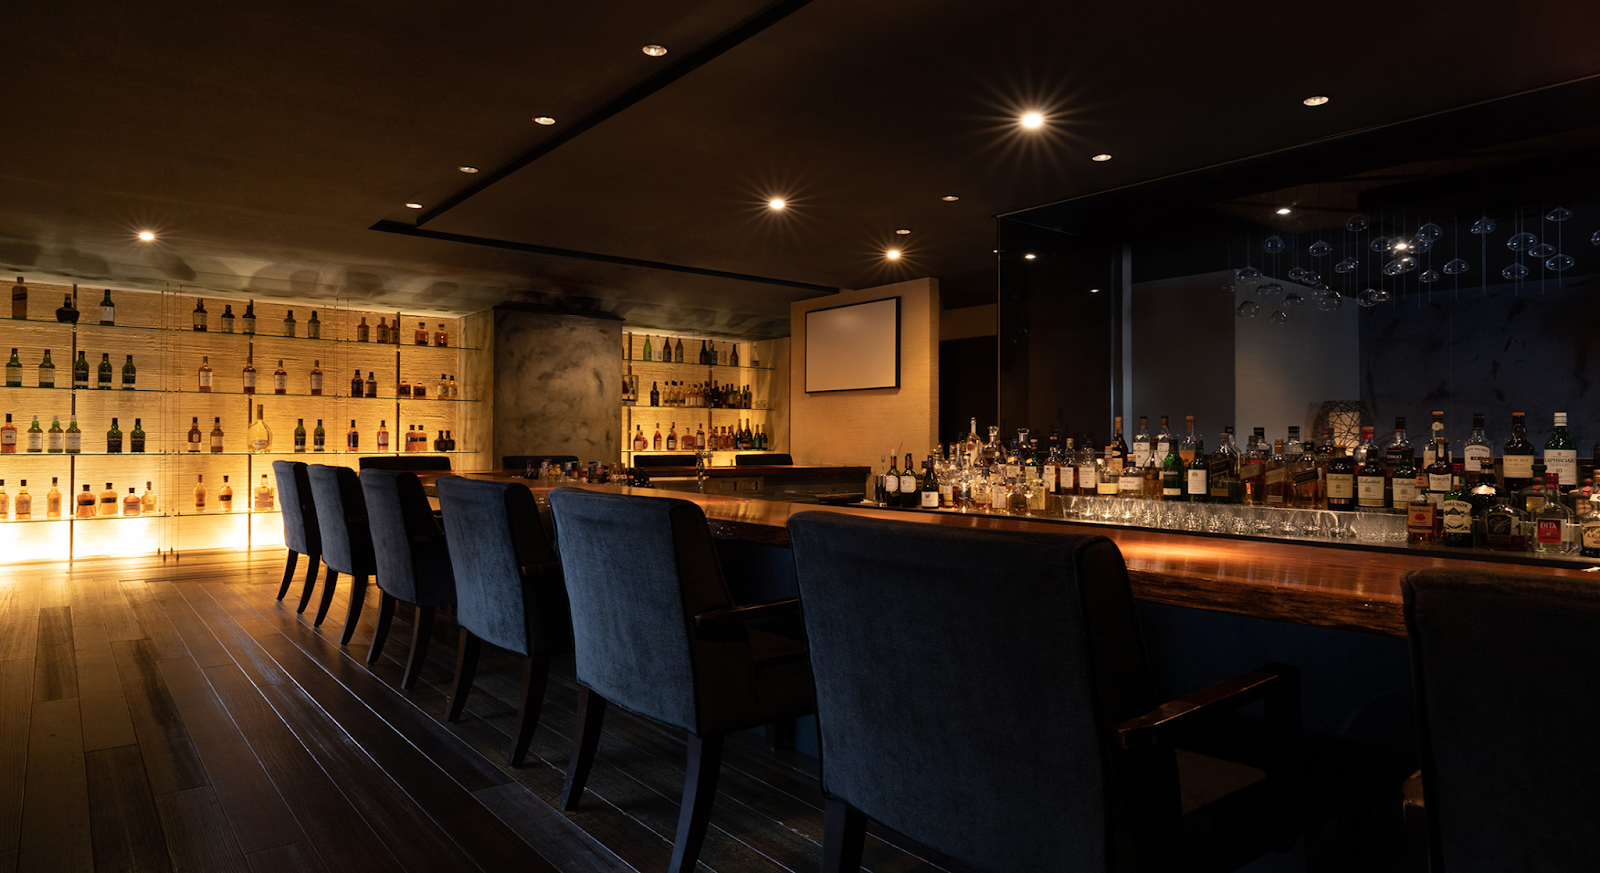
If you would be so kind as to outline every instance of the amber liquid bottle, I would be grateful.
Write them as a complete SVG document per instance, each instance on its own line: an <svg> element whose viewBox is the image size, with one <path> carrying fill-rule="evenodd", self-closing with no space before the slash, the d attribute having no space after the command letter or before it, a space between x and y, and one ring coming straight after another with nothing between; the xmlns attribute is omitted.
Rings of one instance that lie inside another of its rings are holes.
<svg viewBox="0 0 1600 873"><path fill-rule="evenodd" d="M90 491L91 485L85 484L82 492L76 496L76 517L81 518L93 518L96 514L96 496Z"/></svg>
<svg viewBox="0 0 1600 873"><path fill-rule="evenodd" d="M1328 463L1326 477L1326 501L1328 509L1338 511L1350 511L1356 509L1355 486L1355 468L1353 460L1348 457L1345 447L1337 444L1333 449L1333 455Z"/></svg>

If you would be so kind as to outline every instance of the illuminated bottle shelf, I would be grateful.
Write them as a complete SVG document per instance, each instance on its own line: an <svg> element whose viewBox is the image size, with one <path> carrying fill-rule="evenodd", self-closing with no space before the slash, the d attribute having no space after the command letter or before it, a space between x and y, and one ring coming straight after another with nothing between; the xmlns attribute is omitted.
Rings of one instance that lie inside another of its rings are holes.
<svg viewBox="0 0 1600 873"><path fill-rule="evenodd" d="M451 345L439 346L431 343L425 346L413 343L382 343L342 338L295 336L257 332L249 333L214 330L198 331L188 328L133 324L118 324L108 325L81 320L77 323L61 322L54 319L7 319L6 323L12 326L27 325L90 335L113 335L118 333L172 334L200 339L225 338L225 341L262 341L321 344L339 344L380 349L396 349L445 351L483 351L481 347ZM349 310L328 309L330 313ZM119 292L125 294L139 292Z"/></svg>

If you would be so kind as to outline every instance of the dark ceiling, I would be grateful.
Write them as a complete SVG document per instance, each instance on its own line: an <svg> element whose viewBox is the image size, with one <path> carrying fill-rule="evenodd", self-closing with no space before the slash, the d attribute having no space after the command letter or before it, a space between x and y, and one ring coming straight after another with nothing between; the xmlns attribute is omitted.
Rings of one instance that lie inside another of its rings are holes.
<svg viewBox="0 0 1600 873"><path fill-rule="evenodd" d="M287 2L206 5L155 0L141 4L35 2L10 10L5 102L11 122L1 162L0 264L27 273L295 296L375 298L395 305L472 310L506 299L601 307L642 326L753 334L787 333L787 303L838 287L861 287L932 274L958 292L993 293L995 215L1151 180L1590 75L1600 69L1600 12L1591 0L1396 6L1390 2L1113 4L865 0L552 3ZM571 138L435 216L474 183L552 140ZM618 99L687 63L700 66L635 101ZM427 238L374 229L426 217ZM1022 131L1014 121L1027 108L1048 115L1042 131ZM741 40L717 40L764 13L772 20ZM132 233L149 226L162 234L156 244L137 244ZM670 47L662 59L642 54L646 42ZM1300 104L1311 93L1333 98L1318 109ZM763 205L775 196L792 204L780 213ZM881 254L891 245L907 253L896 263ZM574 137L572 125L609 113Z"/></svg>

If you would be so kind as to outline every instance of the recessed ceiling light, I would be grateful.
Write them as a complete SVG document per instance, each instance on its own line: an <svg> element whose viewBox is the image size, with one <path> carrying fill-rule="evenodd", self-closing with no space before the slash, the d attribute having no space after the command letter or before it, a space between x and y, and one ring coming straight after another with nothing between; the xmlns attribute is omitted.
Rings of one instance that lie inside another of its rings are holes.
<svg viewBox="0 0 1600 873"><path fill-rule="evenodd" d="M535 123L546 126L555 124L555 120L553 117L545 116L537 116L532 119Z"/></svg>
<svg viewBox="0 0 1600 873"><path fill-rule="evenodd" d="M1096 288L1091 288L1090 290L1089 288L1089 293L1099 293L1100 289Z"/></svg>
<svg viewBox="0 0 1600 873"><path fill-rule="evenodd" d="M907 228L900 228L895 230L896 235L907 235L911 233L911 229Z"/></svg>
<svg viewBox="0 0 1600 873"><path fill-rule="evenodd" d="M1283 207L1276 210L1276 214L1281 215L1287 215L1291 213L1291 209L1287 207Z"/></svg>
<svg viewBox="0 0 1600 873"><path fill-rule="evenodd" d="M1330 98L1323 95L1317 95L1305 98L1302 102L1307 106L1319 106L1328 103Z"/></svg>
<svg viewBox="0 0 1600 873"><path fill-rule="evenodd" d="M156 238L153 232L146 230L147 231L142 231L137 234L137 238L142 241L152 241Z"/></svg>
<svg viewBox="0 0 1600 873"><path fill-rule="evenodd" d="M471 166L467 166L463 165L458 167L458 170L463 173L470 174L475 174L480 172L479 168Z"/></svg>
<svg viewBox="0 0 1600 873"><path fill-rule="evenodd" d="M1104 162L1112 159L1112 155L1106 153L1103 153L1092 156L1091 160L1097 162Z"/></svg>
<svg viewBox="0 0 1600 873"><path fill-rule="evenodd" d="M890 249L885 252L885 257L891 260L900 258L901 252L897 249Z"/></svg>
<svg viewBox="0 0 1600 873"><path fill-rule="evenodd" d="M1024 254L1025 259L1031 260L1036 259L1036 255L1032 253Z"/></svg>
<svg viewBox="0 0 1600 873"><path fill-rule="evenodd" d="M665 55L669 51L666 47L656 44L649 44L642 47L642 52L651 57L660 57Z"/></svg>
<svg viewBox="0 0 1600 873"><path fill-rule="evenodd" d="M1035 112L1030 112L1021 116L1020 122L1024 128L1038 128L1042 126L1044 119L1041 113Z"/></svg>
<svg viewBox="0 0 1600 873"><path fill-rule="evenodd" d="M786 206L786 202L781 199L771 199L768 204L769 208L776 210L783 210Z"/></svg>
<svg viewBox="0 0 1600 873"><path fill-rule="evenodd" d="M941 199L948 202L952 202L960 200L960 197L956 195L944 195Z"/></svg>
<svg viewBox="0 0 1600 873"><path fill-rule="evenodd" d="M407 208L414 209L420 209L424 206L420 203L416 202L408 202L404 204Z"/></svg>

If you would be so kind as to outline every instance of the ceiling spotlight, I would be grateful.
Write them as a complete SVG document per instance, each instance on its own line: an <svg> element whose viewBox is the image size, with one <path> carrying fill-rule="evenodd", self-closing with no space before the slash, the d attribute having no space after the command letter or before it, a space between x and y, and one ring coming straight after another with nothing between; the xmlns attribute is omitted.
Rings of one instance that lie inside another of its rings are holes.
<svg viewBox="0 0 1600 873"><path fill-rule="evenodd" d="M944 195L941 199L945 201L950 202L958 201L960 197L956 195Z"/></svg>
<svg viewBox="0 0 1600 873"><path fill-rule="evenodd" d="M669 51L666 47L656 44L649 44L642 47L642 52L651 57L660 57L665 55Z"/></svg>
<svg viewBox="0 0 1600 873"><path fill-rule="evenodd" d="M1032 129L1041 127L1044 121L1042 114L1037 112L1030 112L1023 115L1020 120L1023 127Z"/></svg>
<svg viewBox="0 0 1600 873"><path fill-rule="evenodd" d="M901 254L900 250L896 249L890 249L885 252L885 257L891 260L894 260L900 258Z"/></svg>
<svg viewBox="0 0 1600 873"><path fill-rule="evenodd" d="M1099 293L1100 289L1096 288L1091 288L1090 290L1089 288L1089 293Z"/></svg>
<svg viewBox="0 0 1600 873"><path fill-rule="evenodd" d="M1276 214L1281 215L1287 215L1291 213L1290 208L1286 207L1282 207L1276 210Z"/></svg>
<svg viewBox="0 0 1600 873"><path fill-rule="evenodd" d="M1302 102L1305 106L1319 106L1328 103L1330 98L1323 95L1318 95L1305 98Z"/></svg>
<svg viewBox="0 0 1600 873"><path fill-rule="evenodd" d="M545 116L538 116L531 119L537 124L546 126L555 124L555 120L553 117Z"/></svg>
<svg viewBox="0 0 1600 873"><path fill-rule="evenodd" d="M479 168L471 166L459 166L458 170L463 173L470 174L475 174L480 172Z"/></svg>
<svg viewBox="0 0 1600 873"><path fill-rule="evenodd" d="M147 242L155 240L155 235L153 232L146 230L147 231L142 231L137 234L137 239Z"/></svg>
<svg viewBox="0 0 1600 873"><path fill-rule="evenodd" d="M1032 253L1024 254L1025 259L1030 260L1036 259L1036 255Z"/></svg>
<svg viewBox="0 0 1600 873"><path fill-rule="evenodd" d="M907 228L900 228L895 230L896 235L907 235L911 233L911 229Z"/></svg>
<svg viewBox="0 0 1600 873"><path fill-rule="evenodd" d="M1091 160L1097 162L1104 162L1112 159L1112 155L1106 153L1103 153L1092 156Z"/></svg>
<svg viewBox="0 0 1600 873"><path fill-rule="evenodd" d="M404 204L407 208L414 209L421 209L423 205L417 202L408 202Z"/></svg>
<svg viewBox="0 0 1600 873"><path fill-rule="evenodd" d="M769 208L776 210L781 210L785 208L786 202L781 199L771 199L768 204Z"/></svg>

